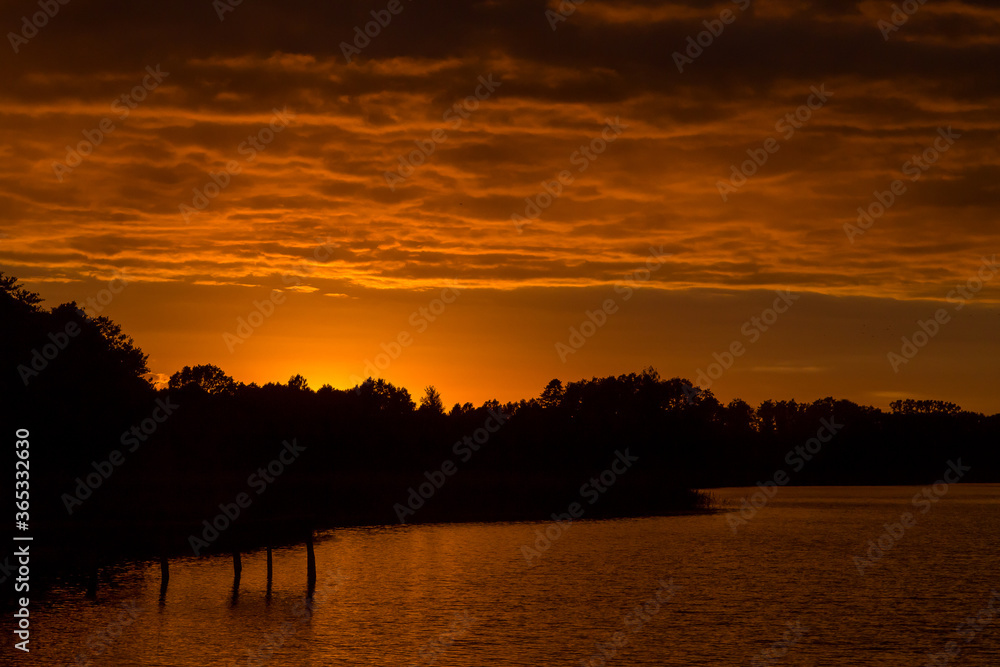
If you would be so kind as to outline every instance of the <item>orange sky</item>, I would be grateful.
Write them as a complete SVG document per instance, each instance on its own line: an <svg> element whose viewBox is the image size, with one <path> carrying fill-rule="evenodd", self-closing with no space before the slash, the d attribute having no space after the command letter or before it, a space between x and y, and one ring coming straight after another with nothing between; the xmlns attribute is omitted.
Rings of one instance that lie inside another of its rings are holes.
<svg viewBox="0 0 1000 667"><path fill-rule="evenodd" d="M243 382L283 381L300 372L312 383L348 387L393 340L411 340L380 372L418 397L427 383L439 387L446 403L535 397L553 376L569 380L656 367L663 376L695 377L735 344L744 349L710 387L722 399L842 397L885 407L895 397L952 399L968 409L999 412L1000 279L957 293L998 250L998 81L987 63L997 62L1000 10L974 2L929 2L885 39L877 23L892 16L891 2L586 2L551 29L544 1L486 2L408 3L348 64L341 46L386 3L242 3L220 20L209 1L106 8L70 2L25 42L0 48L0 266L55 303L92 298L120 271L130 283L102 309L138 341L161 379L186 364L215 363ZM910 360L894 368L889 359L940 308L948 318ZM726 9L732 20L679 73L675 56ZM560 355L557 346L610 298L613 310L578 350ZM280 302L244 342L224 339L277 287ZM0 9L0 28L17 33L38 5L17 1ZM896 199L864 232L845 230L876 197ZM751 323L775 303L777 289L799 297L764 330ZM721 195L719 184L755 155L754 174ZM459 290L433 321L421 314L447 287ZM434 148L402 179L396 167L421 145ZM67 146L96 141L89 156L67 163ZM194 211L213 174L225 187ZM926 149L934 164L914 162Z"/></svg>

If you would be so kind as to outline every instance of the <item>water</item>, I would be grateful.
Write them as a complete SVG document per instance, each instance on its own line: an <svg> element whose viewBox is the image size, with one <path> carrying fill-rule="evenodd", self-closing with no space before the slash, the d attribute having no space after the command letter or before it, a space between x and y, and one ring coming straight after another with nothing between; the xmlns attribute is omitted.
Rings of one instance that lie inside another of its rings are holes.
<svg viewBox="0 0 1000 667"><path fill-rule="evenodd" d="M959 652L948 665L999 665L1000 653L1000 485L958 485L922 514L911 500L921 487L783 488L734 535L723 515L576 522L529 565L521 545L533 546L544 523L472 524L337 530L323 535L316 546L318 580L311 611L303 605L306 580L304 548L276 550L273 591L266 596L264 553L246 554L240 592L233 596L230 558L174 560L167 597L159 599L159 568L153 563L130 564L103 581L96 602L77 589L57 588L33 602L31 655L4 646L4 665L73 664L78 654L87 654L94 665L355 665L582 665L605 643L607 665L920 665L955 641ZM906 510L917 522L860 575L854 559ZM739 499L747 489L714 490L719 499ZM981 613L979 629L957 626ZM635 606L646 604L643 617L635 614ZM3 622L5 636L10 637L8 616ZM619 631L620 648L611 645Z"/></svg>

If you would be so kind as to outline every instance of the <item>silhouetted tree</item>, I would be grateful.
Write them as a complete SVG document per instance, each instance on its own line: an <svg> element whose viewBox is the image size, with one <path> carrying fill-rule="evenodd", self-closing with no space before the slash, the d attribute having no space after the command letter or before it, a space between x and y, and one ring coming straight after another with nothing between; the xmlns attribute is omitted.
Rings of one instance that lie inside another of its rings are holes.
<svg viewBox="0 0 1000 667"><path fill-rule="evenodd" d="M306 378L300 374L296 374L289 379L288 383L288 387L293 390L306 392L310 391Z"/></svg>
<svg viewBox="0 0 1000 667"><path fill-rule="evenodd" d="M894 414L958 414L961 410L960 406L951 402L936 400L919 400L907 399L905 400L895 400L890 403L890 408Z"/></svg>
<svg viewBox="0 0 1000 667"><path fill-rule="evenodd" d="M456 403L448 413L450 417L456 417L464 415L471 414L475 409L474 405L471 402L467 402L463 404Z"/></svg>
<svg viewBox="0 0 1000 667"><path fill-rule="evenodd" d="M2 294L7 307L19 308L26 312L38 312L37 304L41 303L43 300L38 294L28 290L13 276L8 276L0 271L0 294Z"/></svg>
<svg viewBox="0 0 1000 667"><path fill-rule="evenodd" d="M398 388L381 378L375 380L370 377L364 382L354 388L354 392L360 399L367 411L392 415L402 415L412 413L415 407L408 391L404 388Z"/></svg>
<svg viewBox="0 0 1000 667"><path fill-rule="evenodd" d="M727 427L739 431L749 432L758 430L759 426L758 419L753 408L747 403L740 399L734 399L725 407L725 420Z"/></svg>
<svg viewBox="0 0 1000 667"><path fill-rule="evenodd" d="M764 400L756 409L736 398L723 407L710 390L695 388L687 378L661 378L654 369L608 377L548 382L537 399L457 404L445 415L441 396L432 385L426 388L418 410L406 389L372 377L352 389L338 390L327 384L314 393L300 374L283 383L241 385L212 364L184 368L171 376L168 389L155 393L145 379L147 356L108 318L89 318L71 302L45 311L38 296L0 274L0 398L0 423L26 423L41 446L32 453L32 490L38 483L39 525L50 531L46 544L57 544L72 527L86 540L111 544L115 539L156 543L177 531L201 531L201 523L248 486L247 477L273 459L286 439L304 447L303 462L291 464L261 498L235 521L223 540L251 540L255 524L268 534L277 527L394 523L400 519L393 509L410 490L432 483L439 489L411 520L431 521L545 518L577 494L581 483L607 467L618 449L626 449L639 460L587 513L587 517L659 513L704 506L692 488L754 484L790 467L787 456L816 438L822 425L834 434L794 477L793 484L928 483L940 478L943 462L960 458L975 462L967 482L1000 480L1000 415L985 417L944 401L894 400L891 413L828 397L809 403ZM59 499L117 447L138 443L80 511L69 516ZM441 464L448 459L462 470L441 487ZM67 560L77 558L77 544L69 545ZM73 337L65 333L68 324L80 329ZM30 371L22 381L17 367Z"/></svg>
<svg viewBox="0 0 1000 667"><path fill-rule="evenodd" d="M558 379L553 379L547 384L539 398L539 402L542 407L549 408L555 407L559 405L563 397L564 393L562 382Z"/></svg>
<svg viewBox="0 0 1000 667"><path fill-rule="evenodd" d="M444 407L440 394L433 385L425 387L425 392L420 401L419 411L436 415L440 414L444 414Z"/></svg>
<svg viewBox="0 0 1000 667"><path fill-rule="evenodd" d="M217 366L210 364L203 364L192 367L185 366L179 371L173 374L168 381L168 388L174 390L194 385L209 394L234 395L239 388L238 383Z"/></svg>

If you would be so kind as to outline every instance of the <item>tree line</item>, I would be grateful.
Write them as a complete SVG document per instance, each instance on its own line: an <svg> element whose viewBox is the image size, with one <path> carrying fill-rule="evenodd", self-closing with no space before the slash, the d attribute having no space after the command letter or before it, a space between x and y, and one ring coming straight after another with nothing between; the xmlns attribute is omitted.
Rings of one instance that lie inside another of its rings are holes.
<svg viewBox="0 0 1000 667"><path fill-rule="evenodd" d="M948 460L960 457L971 468L967 481L1000 480L1000 416L970 412L946 401L894 400L889 411L829 397L814 401L769 400L754 406L738 399L723 403L685 378L662 378L653 367L629 374L567 382L554 378L534 397L515 402L445 405L432 385L415 402L407 389L374 377L351 388L311 387L301 374L283 383L243 384L209 362L182 367L159 389L149 381L148 357L118 325L104 317L92 317L72 302L49 309L12 277L0 274L0 316L3 322L2 422L10 429L31 429L33 524L51 531L68 555L83 544L93 548L185 551L185 538L248 489L247 479L268 467L292 441L299 453L266 487L213 548L309 526L400 523L402 506L406 522L472 520L545 519L562 510L624 450L634 464L588 508L587 518L709 510L708 498L694 489L757 484L786 469L793 484L923 484L936 480ZM835 435L801 465L789 463L824 423L837 425Z"/></svg>

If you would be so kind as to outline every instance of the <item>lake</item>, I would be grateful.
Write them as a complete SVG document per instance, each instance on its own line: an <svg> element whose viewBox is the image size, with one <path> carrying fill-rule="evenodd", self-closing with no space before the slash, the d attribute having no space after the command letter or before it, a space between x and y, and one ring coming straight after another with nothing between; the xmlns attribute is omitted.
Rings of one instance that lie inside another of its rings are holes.
<svg viewBox="0 0 1000 667"><path fill-rule="evenodd" d="M783 487L740 523L724 513L621 520L581 520L565 526L548 523L463 524L341 529L320 534L316 547L318 579L311 605L305 605L306 559L304 547L275 549L273 589L266 594L264 552L244 554L241 588L234 596L229 556L172 560L169 588L161 601L158 563L131 563L103 575L96 601L87 599L81 589L56 586L41 599L32 598L32 653L19 653L6 639L4 664L187 665L803 665L924 665L934 653L941 665L1000 665L1000 484L938 487ZM756 488L709 491L733 507ZM1 624L11 638L9 613Z"/></svg>

